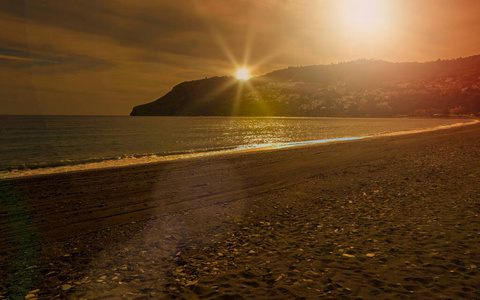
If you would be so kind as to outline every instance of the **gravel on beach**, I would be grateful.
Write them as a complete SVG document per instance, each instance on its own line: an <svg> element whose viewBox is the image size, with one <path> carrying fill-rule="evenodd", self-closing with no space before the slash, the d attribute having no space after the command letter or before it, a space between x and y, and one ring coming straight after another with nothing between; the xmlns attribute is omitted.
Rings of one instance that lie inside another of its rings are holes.
<svg viewBox="0 0 480 300"><path fill-rule="evenodd" d="M480 124L422 133L268 151L240 153L116 169L109 169L0 181L0 299L342 299L480 299Z"/></svg>

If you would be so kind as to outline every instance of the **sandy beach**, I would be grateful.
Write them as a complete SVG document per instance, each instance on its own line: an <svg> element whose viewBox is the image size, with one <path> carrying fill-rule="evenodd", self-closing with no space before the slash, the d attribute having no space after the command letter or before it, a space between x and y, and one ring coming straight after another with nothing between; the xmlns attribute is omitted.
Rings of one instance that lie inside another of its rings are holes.
<svg viewBox="0 0 480 300"><path fill-rule="evenodd" d="M429 132L285 149L240 153L173 161L150 165L62 174L0 181L0 299L340 299L480 299L480 124Z"/></svg>

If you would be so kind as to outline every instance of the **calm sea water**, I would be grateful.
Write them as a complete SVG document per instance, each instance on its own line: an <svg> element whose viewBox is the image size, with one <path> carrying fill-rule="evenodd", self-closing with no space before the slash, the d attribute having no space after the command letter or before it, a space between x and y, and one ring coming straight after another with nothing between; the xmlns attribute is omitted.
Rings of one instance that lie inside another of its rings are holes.
<svg viewBox="0 0 480 300"><path fill-rule="evenodd" d="M408 132L448 125L471 122L470 120L443 119L357 119L335 118L284 118L200 117L139 117L117 116L0 116L0 178L5 178L86 169L134 164L201 155L209 155L223 151L238 151L251 148L295 146L300 144L322 142L332 139L360 138L406 131Z"/></svg>

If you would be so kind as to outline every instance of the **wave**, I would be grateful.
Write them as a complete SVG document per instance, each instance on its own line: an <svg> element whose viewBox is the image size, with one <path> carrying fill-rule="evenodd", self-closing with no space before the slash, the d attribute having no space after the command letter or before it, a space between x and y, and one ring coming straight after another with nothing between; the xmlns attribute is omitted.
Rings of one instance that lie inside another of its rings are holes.
<svg viewBox="0 0 480 300"><path fill-rule="evenodd" d="M136 164L147 163L170 160L195 156L200 156L212 152L223 152L236 149L238 146L231 146L227 147L220 147L208 149L200 149L180 151L156 153L141 154L119 155L108 157L81 159L72 159L53 162L44 162L24 164L13 166L9 166L0 170L0 179L21 177L45 174L58 173L69 171L93 169L109 167L116 167Z"/></svg>
<svg viewBox="0 0 480 300"><path fill-rule="evenodd" d="M232 147L226 147L211 149L190 150L184 152L138 155L126 155L109 158L96 158L76 161L72 160L62 161L53 163L25 164L20 166L12 167L0 172L0 179L16 178L70 172L98 169L122 167L134 165L138 165L155 163L176 160L218 155L239 152L270 150L324 143L363 139L368 137L344 137L330 139L281 143L243 145Z"/></svg>
<svg viewBox="0 0 480 300"><path fill-rule="evenodd" d="M10 166L0 171L0 179L36 176L41 175L98 169L121 167L133 165L149 164L167 161L200 157L217 155L243 151L252 151L271 150L326 143L358 140L363 139L377 137L401 135L432 131L474 124L480 122L479 120L473 120L470 122L452 124L423 129L381 133L369 136L343 137L316 140L265 144L253 144L213 148L207 149L198 149L172 152L168 152L131 155L123 155L108 157L71 160L66 160L50 163L44 163L24 164L17 166Z"/></svg>

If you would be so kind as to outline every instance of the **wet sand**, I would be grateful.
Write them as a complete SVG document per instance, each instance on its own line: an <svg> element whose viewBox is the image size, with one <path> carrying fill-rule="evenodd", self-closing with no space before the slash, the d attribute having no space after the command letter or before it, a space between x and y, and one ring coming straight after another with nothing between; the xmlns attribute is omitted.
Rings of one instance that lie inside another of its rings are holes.
<svg viewBox="0 0 480 300"><path fill-rule="evenodd" d="M480 124L431 132L269 151L241 153L140 166L0 181L0 299L129 299L480 299L480 261Z"/></svg>

